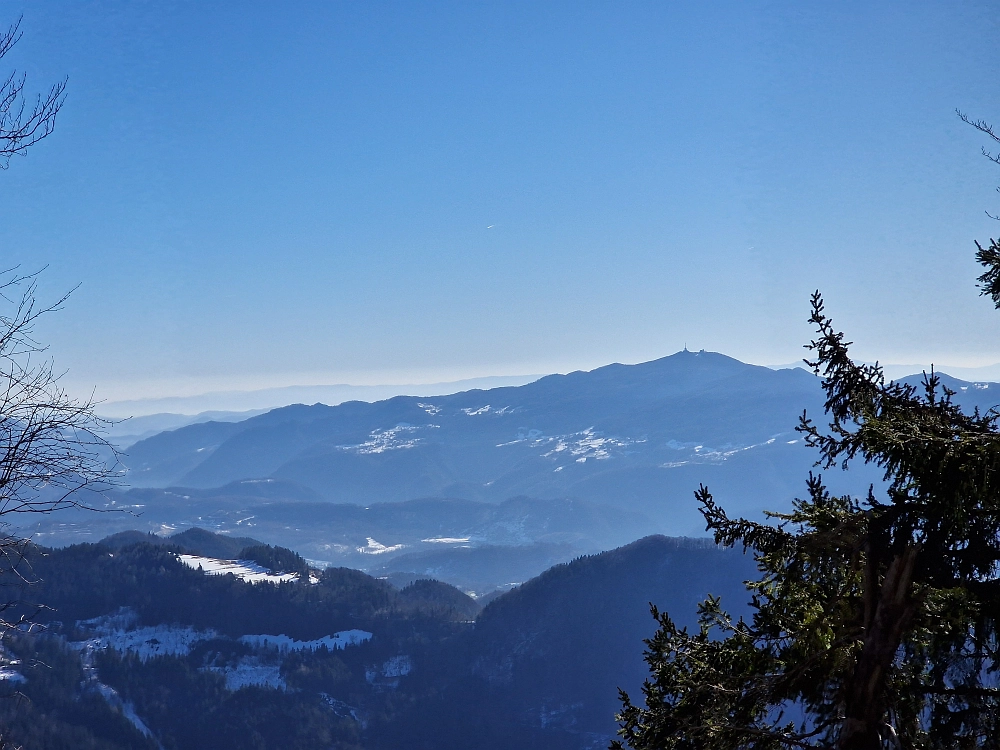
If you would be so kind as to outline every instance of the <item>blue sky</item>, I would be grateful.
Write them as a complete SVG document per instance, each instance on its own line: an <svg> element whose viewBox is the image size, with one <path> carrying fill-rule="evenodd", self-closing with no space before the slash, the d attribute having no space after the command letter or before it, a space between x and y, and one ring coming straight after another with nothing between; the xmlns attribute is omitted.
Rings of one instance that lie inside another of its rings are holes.
<svg viewBox="0 0 1000 750"><path fill-rule="evenodd" d="M808 339L808 294L818 287L863 359L979 365L1000 361L1000 314L975 293L974 241L1000 232L983 211L1000 211L1000 170L978 155L984 140L955 117L955 108L1000 121L1000 59L994 54L1000 16L995 2L903 3L586 3L370 3L74 2L5 2L1 21L23 15L24 40L0 65L22 69L36 91L68 74L70 93L54 134L0 176L0 237L5 257L29 269L48 264L40 291L50 297L81 283L65 311L50 318L40 330L69 385L111 399L312 383L431 382L477 376L549 372L652 359L689 345L760 363L792 362Z"/></svg>

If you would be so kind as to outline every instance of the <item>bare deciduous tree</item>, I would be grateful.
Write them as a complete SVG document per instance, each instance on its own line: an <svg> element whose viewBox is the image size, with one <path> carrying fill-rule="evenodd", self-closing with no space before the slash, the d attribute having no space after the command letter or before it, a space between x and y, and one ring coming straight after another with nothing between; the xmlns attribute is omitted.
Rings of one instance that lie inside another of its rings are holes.
<svg viewBox="0 0 1000 750"><path fill-rule="evenodd" d="M973 119L959 110L955 112L961 120L985 134L1000 145L1000 135L997 134L991 124L985 120L979 119ZM982 146L982 154L988 159L996 164L1000 165L1000 152L994 152ZM1000 215L996 215L992 214L987 211L987 215L996 220L1000 220ZM997 187L997 191L1000 192L1000 187Z"/></svg>
<svg viewBox="0 0 1000 750"><path fill-rule="evenodd" d="M26 77L13 70L0 86L0 169L7 169L12 156L25 154L27 148L46 137L53 131L56 117L65 100L66 79L52 85L46 95L37 95L33 106L29 110L24 92ZM21 37L20 19L0 35L0 58L6 56Z"/></svg>
<svg viewBox="0 0 1000 750"><path fill-rule="evenodd" d="M23 579L24 574L19 566L28 543L11 530L10 520L18 514L51 512L70 507L86 507L80 491L103 492L114 485L118 476L117 454L102 435L104 420L95 415L93 399L79 400L69 395L59 382L59 375L45 356L46 348L35 338L34 329L39 318L62 307L69 294L48 305L37 304L36 274L22 274L14 267L0 273L0 444L0 568Z"/></svg>
<svg viewBox="0 0 1000 750"><path fill-rule="evenodd" d="M29 583L34 579L24 563L30 543L9 523L16 514L47 513L64 508L83 506L80 490L100 491L113 486L118 475L117 454L100 433L104 421L95 415L93 399L75 400L61 386L51 361L45 357L46 348L33 335L39 317L62 308L69 294L46 306L36 303L36 273L21 274L16 266L0 271L0 583ZM25 76L14 71L0 83L0 169L6 169L13 155L24 155L28 148L51 134L65 97L66 79L52 86L46 96L38 95L30 109L24 94ZM17 599L0 600L0 633L31 618L31 611L18 606ZM20 19L0 35L0 59L7 55L21 37ZM13 747L0 729L0 750Z"/></svg>

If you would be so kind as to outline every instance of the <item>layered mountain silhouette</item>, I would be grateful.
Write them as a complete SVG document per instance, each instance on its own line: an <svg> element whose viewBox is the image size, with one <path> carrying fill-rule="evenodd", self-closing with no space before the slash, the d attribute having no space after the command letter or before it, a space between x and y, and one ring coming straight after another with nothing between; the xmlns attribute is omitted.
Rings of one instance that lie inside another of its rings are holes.
<svg viewBox="0 0 1000 750"><path fill-rule="evenodd" d="M717 353L684 351L655 361L545 377L530 384L432 397L398 397L379 402L285 407L242 421L192 424L136 443L125 457L133 489L94 500L117 513L72 512L36 519L21 531L50 546L92 540L132 528L163 535L197 527L285 546L320 564L347 565L402 581L435 576L480 595L524 581L555 563L614 547L648 534L704 535L704 524L691 493L705 483L730 514L760 518L761 510L784 510L802 492L816 456L794 430L803 411L822 422L823 393L818 378L799 368L777 370L749 365ZM880 472L857 461L846 471L826 471L824 478L835 492L864 493L881 479ZM941 375L965 409L987 410L1000 391L996 384L964 382ZM918 385L921 375L905 379Z"/></svg>
<svg viewBox="0 0 1000 750"><path fill-rule="evenodd" d="M700 524L689 497L700 482L709 483L747 510L787 502L799 487L813 459L793 430L803 410L822 415L822 394L817 378L801 369L774 370L745 364L716 352L683 352L639 365L614 364L591 371L549 376L524 386L470 391L442 397L398 397L377 403L349 402L335 407L294 405L235 423L206 422L157 435L131 446L125 459L131 485L211 488L246 479L272 479L301 486L325 501L366 505L438 496L495 502L519 495L542 498L569 497L639 510L671 523L673 533L690 533Z"/></svg>
<svg viewBox="0 0 1000 750"><path fill-rule="evenodd" d="M720 549L707 540L651 536L615 550L554 567L487 605L462 648L446 658L425 679L437 686L434 696L420 702L392 728L383 745L417 748L465 748L472 736L478 748L528 747L578 748L607 747L617 728L614 717L620 706L616 688L622 687L641 701L641 686L649 671L643 661L644 639L652 636L657 626L648 609L651 602L670 614L679 625L697 629L697 605L709 595L721 596L723 607L735 616L746 615L749 596L742 581L756 577L755 560L738 549Z"/></svg>

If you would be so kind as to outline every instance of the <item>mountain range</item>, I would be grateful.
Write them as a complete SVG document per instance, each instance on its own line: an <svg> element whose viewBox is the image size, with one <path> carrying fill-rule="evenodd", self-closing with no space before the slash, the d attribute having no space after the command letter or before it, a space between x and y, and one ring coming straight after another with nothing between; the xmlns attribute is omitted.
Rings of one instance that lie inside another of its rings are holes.
<svg viewBox="0 0 1000 750"><path fill-rule="evenodd" d="M824 397L818 378L801 368L773 369L749 365L718 353L684 351L654 361L544 377L529 384L437 396L401 396L374 403L292 405L237 421L206 421L161 432L129 446L123 456L130 488L91 498L91 505L115 512L96 514L80 510L35 518L20 528L48 546L95 540L129 528L163 535L195 527L287 546L319 564L345 565L396 578L437 576L479 595L528 579L551 565L627 543L645 534L701 535L704 527L691 493L705 483L732 515L759 516L763 509L782 510L800 493L815 459L794 429L802 412L821 422ZM880 482L879 472L856 462L848 471L826 471L825 478L835 491L861 493ZM990 409L1000 392L997 384L965 382L941 375L965 408ZM904 379L917 385L921 375Z"/></svg>
<svg viewBox="0 0 1000 750"><path fill-rule="evenodd" d="M232 571L212 573L210 554L235 554L233 545L256 542L191 530L165 539L126 532L93 544L27 551L36 584L8 595L47 604L41 611L17 601L8 614L32 613L45 628L26 628L5 638L1 649L0 720L20 746L38 748L84 747L99 750L174 748L364 748L451 749L551 748L573 750L606 747L615 733L619 686L636 695L644 679L643 642L657 627L648 608L652 601L684 627L697 627L697 604L711 593L735 616L746 615L748 594L741 582L755 575L754 560L739 549L720 549L705 539L647 537L620 548L559 565L484 604L445 584L427 580L399 585L344 568L327 568L280 583L254 582ZM197 565L184 562L182 553L202 555ZM294 557L288 550L266 549L273 557ZM12 697L18 690L29 699L22 707Z"/></svg>
<svg viewBox="0 0 1000 750"><path fill-rule="evenodd" d="M156 435L131 446L124 458L131 486L212 488L247 479L270 479L301 486L323 501L367 505L426 497L452 497L493 502L520 495L541 498L569 497L651 513L666 519L677 514L676 500L707 480L724 487L742 507L772 499L784 476L811 465L793 429L804 408L817 416L823 411L818 379L801 369L776 370L748 365L718 353L686 351L641 365L611 365L592 371L549 376L523 386L470 391L439 397L398 397L375 403L350 402L331 407L320 404L288 406L239 422L207 422ZM677 531L690 532L697 517L681 511Z"/></svg>

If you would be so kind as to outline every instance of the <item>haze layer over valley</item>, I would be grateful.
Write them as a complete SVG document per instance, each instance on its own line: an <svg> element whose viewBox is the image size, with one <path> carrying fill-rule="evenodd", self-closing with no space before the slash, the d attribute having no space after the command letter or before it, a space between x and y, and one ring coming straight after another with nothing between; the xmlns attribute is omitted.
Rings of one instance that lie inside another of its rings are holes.
<svg viewBox="0 0 1000 750"><path fill-rule="evenodd" d="M794 430L803 411L822 420L823 395L818 378L801 368L777 369L748 365L719 353L686 351L639 365L612 364L592 371L548 376L526 385L465 391L444 396L400 396L372 403L294 405L243 418L234 414L158 433L128 446L122 454L130 487L94 501L112 513L63 512L21 529L48 546L95 540L129 528L166 536L193 527L254 538L291 548L319 565L346 565L386 576L437 577L480 595L521 582L556 563L625 544L645 535L701 536L705 528L691 493L706 483L734 515L759 518L763 510L784 510L801 494L815 458ZM1000 400L998 386L943 378L965 407L985 410ZM834 490L862 494L882 477L870 467L855 462L847 472L826 473Z"/></svg>

